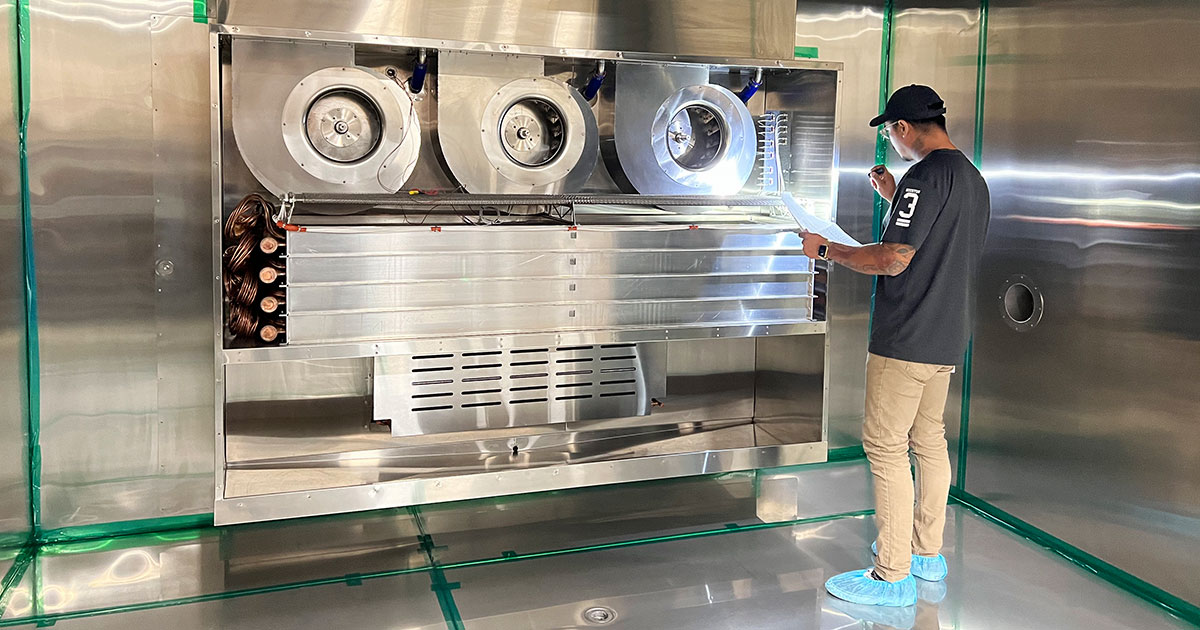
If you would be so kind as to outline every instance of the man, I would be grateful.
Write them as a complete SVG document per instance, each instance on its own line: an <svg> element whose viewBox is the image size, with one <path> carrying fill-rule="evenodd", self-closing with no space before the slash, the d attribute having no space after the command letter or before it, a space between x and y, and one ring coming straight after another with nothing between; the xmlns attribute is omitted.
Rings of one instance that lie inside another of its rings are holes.
<svg viewBox="0 0 1200 630"><path fill-rule="evenodd" d="M917 602L915 577L940 582L948 571L940 553L951 474L943 418L951 374L964 355L970 332L974 300L974 284L990 217L989 193L983 178L967 157L952 144L946 130L944 101L929 86L911 85L894 92L881 115L871 121L905 161L916 161L897 185L892 174L881 164L868 174L875 191L891 204L881 242L858 247L830 243L819 235L801 232L805 253L878 278L868 359L863 444L873 477L878 534L874 567L832 577L825 586L831 594L857 604L909 606ZM916 506L909 460L910 444L917 466Z"/></svg>

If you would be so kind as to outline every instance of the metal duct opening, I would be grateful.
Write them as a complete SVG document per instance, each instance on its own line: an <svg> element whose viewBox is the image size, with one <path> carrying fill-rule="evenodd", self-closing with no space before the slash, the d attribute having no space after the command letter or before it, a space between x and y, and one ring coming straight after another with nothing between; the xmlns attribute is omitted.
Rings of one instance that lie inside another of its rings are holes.
<svg viewBox="0 0 1200 630"><path fill-rule="evenodd" d="M669 153L676 163L688 170L699 171L710 167L720 160L727 145L726 140L729 131L724 121L716 111L703 103L692 103L680 108L671 119L667 129Z"/></svg>
<svg viewBox="0 0 1200 630"><path fill-rule="evenodd" d="M369 96L356 90L342 88L331 90L320 95L313 101L305 115L305 131L310 144L319 154L333 161L341 163L351 163L359 161L369 155L379 146L383 124L382 115L378 107Z"/></svg>
<svg viewBox="0 0 1200 630"><path fill-rule="evenodd" d="M508 108L501 117L499 132L505 153L513 162L523 166L534 167L542 166L554 160L561 154L564 144L566 130L562 112L552 103L540 98L532 97L519 100Z"/></svg>

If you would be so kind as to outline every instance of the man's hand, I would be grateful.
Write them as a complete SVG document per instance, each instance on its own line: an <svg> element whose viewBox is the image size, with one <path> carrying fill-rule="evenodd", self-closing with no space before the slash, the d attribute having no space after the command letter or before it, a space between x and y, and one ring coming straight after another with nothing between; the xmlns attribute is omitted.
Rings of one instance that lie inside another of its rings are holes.
<svg viewBox="0 0 1200 630"><path fill-rule="evenodd" d="M818 251L820 246L830 243L827 239L817 234L807 232L803 230L798 230L797 233L802 239L804 255L812 259L818 259Z"/></svg>
<svg viewBox="0 0 1200 630"><path fill-rule="evenodd" d="M894 276L898 275L907 269L917 250L913 246L901 243L878 243L861 246L854 246L832 243L820 235L800 230L795 230L802 240L804 254L811 259L819 259L818 252L820 246L828 244L827 259L860 273L871 275Z"/></svg>
<svg viewBox="0 0 1200 630"><path fill-rule="evenodd" d="M888 170L885 165L877 165L867 174L874 189L882 198L890 203L894 196L896 191L896 182L894 177Z"/></svg>

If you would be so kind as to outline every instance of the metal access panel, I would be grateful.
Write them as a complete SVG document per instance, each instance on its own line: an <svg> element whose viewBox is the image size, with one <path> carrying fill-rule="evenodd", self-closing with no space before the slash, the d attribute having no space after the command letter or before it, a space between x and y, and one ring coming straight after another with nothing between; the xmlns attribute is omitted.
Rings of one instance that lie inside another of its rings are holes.
<svg viewBox="0 0 1200 630"><path fill-rule="evenodd" d="M637 344L606 344L379 357L374 358L374 421L389 423L394 437L486 429L557 424L585 420L649 415L652 404L666 392L666 350L664 342Z"/></svg>

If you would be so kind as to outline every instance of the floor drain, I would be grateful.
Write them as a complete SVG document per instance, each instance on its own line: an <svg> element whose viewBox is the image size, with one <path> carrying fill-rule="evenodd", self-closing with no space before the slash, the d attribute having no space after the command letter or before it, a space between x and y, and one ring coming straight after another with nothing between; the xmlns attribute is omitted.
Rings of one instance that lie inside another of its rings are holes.
<svg viewBox="0 0 1200 630"><path fill-rule="evenodd" d="M593 607L584 611L583 617L587 622L600 625L610 623L616 619L616 612L610 608L604 607Z"/></svg>

